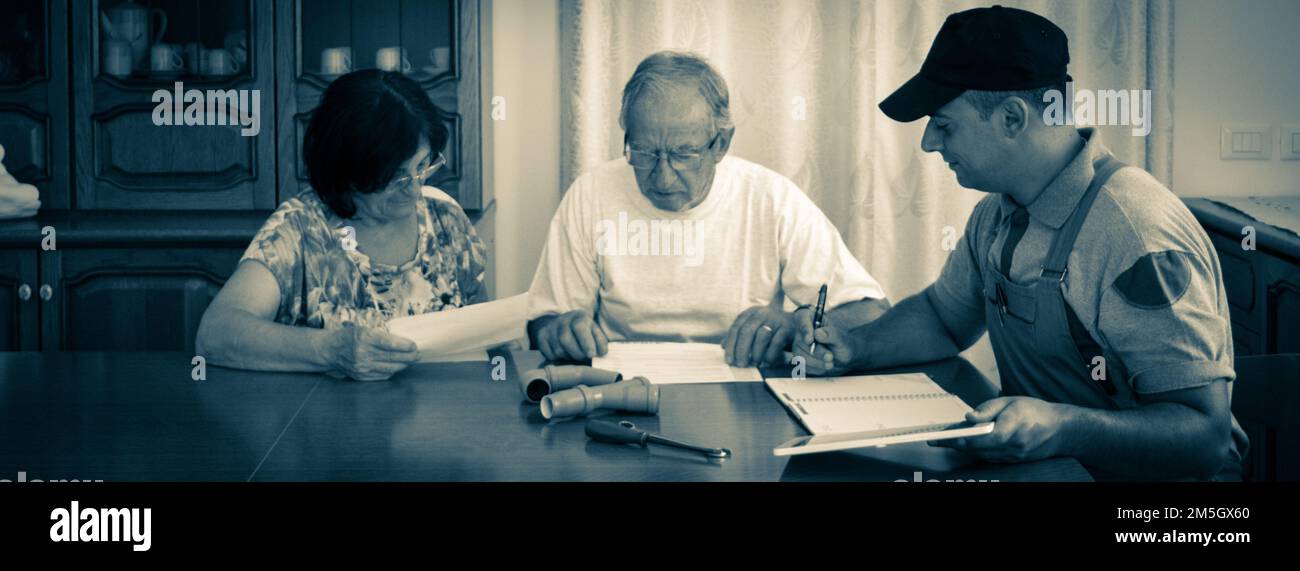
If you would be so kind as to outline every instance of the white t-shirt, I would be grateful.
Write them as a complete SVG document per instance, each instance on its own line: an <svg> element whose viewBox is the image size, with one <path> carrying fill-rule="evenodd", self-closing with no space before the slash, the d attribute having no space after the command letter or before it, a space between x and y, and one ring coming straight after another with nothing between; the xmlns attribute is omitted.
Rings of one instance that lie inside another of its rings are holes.
<svg viewBox="0 0 1300 571"><path fill-rule="evenodd" d="M816 303L821 284L828 284L827 309L865 298L885 298L884 290L849 252L836 228L791 180L755 163L728 155L718 164L711 189L704 202L684 212L660 211L639 192L632 167L623 159L611 160L580 176L570 187L556 211L530 291L529 318L595 308L594 317L610 340L720 342L740 312L757 305L786 309Z"/></svg>

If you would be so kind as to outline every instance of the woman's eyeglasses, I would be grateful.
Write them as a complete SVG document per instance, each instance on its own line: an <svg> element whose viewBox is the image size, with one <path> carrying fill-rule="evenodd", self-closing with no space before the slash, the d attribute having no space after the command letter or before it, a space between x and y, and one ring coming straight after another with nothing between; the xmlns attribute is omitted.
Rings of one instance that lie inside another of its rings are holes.
<svg viewBox="0 0 1300 571"><path fill-rule="evenodd" d="M438 170L447 164L447 160L443 154L439 152L435 160L427 167L421 170L414 175L409 175L395 179L388 184L381 192L388 192L399 189L409 188L413 183L417 183L421 185Z"/></svg>

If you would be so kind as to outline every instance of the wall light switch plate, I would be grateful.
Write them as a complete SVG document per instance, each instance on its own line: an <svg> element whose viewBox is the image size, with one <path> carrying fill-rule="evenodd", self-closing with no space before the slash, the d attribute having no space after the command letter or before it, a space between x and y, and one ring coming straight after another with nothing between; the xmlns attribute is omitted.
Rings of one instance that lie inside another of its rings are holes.
<svg viewBox="0 0 1300 571"><path fill-rule="evenodd" d="M1280 158L1283 160L1300 160L1300 124L1281 124L1279 129L1280 133Z"/></svg>
<svg viewBox="0 0 1300 571"><path fill-rule="evenodd" d="M1271 160L1273 156L1273 151L1275 132L1270 124L1251 124L1235 123L1233 124L1223 124L1220 133L1220 155L1223 160Z"/></svg>

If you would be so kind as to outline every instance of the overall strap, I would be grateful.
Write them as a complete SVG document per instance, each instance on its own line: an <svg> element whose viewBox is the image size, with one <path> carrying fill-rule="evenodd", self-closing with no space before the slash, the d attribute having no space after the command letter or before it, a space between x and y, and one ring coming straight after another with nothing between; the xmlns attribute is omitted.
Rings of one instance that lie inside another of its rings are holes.
<svg viewBox="0 0 1300 571"><path fill-rule="evenodd" d="M1105 155L1095 165L1094 175L1090 184L1071 215L1055 238L1045 260L1040 274L1041 278L1054 278L1059 282L1063 282L1067 271L1068 259L1083 224L1101 188L1113 173L1126 165L1110 155Z"/></svg>
<svg viewBox="0 0 1300 571"><path fill-rule="evenodd" d="M1045 260L1039 280L1056 280L1051 289L1060 297L1060 304L1063 308L1070 336L1084 361L1082 365L1084 372L1092 368L1092 357L1103 355L1102 347L1092 337L1064 298L1064 293L1060 286L1066 277L1068 259L1082 226L1101 188L1114 172L1126 165L1107 154L1094 164L1095 168L1092 181L1073 212L1056 237ZM1113 397L1118 394L1111 367L1107 366L1104 377L1098 381L1105 393ZM1046 287L1045 283L1039 287Z"/></svg>

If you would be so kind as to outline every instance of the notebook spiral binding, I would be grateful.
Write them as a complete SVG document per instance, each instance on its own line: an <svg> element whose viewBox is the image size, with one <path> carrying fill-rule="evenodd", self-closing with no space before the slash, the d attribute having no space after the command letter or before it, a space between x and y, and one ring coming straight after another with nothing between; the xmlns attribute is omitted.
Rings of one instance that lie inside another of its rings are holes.
<svg viewBox="0 0 1300 571"><path fill-rule="evenodd" d="M798 399L794 402L842 402L865 401L882 401L905 400L928 399L953 397L957 396L950 393L912 393L910 394L905 394L870 396L832 397L815 397Z"/></svg>

